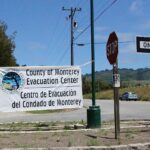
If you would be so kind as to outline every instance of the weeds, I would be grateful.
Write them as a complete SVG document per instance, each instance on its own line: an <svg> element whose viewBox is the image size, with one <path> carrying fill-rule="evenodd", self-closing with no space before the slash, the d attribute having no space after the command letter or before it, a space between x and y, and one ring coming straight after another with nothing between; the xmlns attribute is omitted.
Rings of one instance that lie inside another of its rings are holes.
<svg viewBox="0 0 150 150"><path fill-rule="evenodd" d="M72 141L69 140L68 145L66 146L71 147L73 145Z"/></svg>
<svg viewBox="0 0 150 150"><path fill-rule="evenodd" d="M92 139L87 142L87 146L100 146L100 144L96 139Z"/></svg>
<svg viewBox="0 0 150 150"><path fill-rule="evenodd" d="M104 135L105 136L109 135L108 134L108 130L100 130L99 133Z"/></svg>
<svg viewBox="0 0 150 150"><path fill-rule="evenodd" d="M125 135L126 138L129 139L133 139L134 138L133 133L135 131L128 129L127 128Z"/></svg>
<svg viewBox="0 0 150 150"><path fill-rule="evenodd" d="M61 136L69 136L70 135L69 132L65 131L61 133Z"/></svg>
<svg viewBox="0 0 150 150"><path fill-rule="evenodd" d="M34 127L48 127L49 125L45 123L38 123L34 125L36 126Z"/></svg>

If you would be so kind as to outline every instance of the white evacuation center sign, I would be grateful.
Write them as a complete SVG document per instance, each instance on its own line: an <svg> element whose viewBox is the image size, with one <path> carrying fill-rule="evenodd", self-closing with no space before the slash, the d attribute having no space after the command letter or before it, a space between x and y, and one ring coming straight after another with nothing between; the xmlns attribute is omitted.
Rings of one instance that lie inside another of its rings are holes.
<svg viewBox="0 0 150 150"><path fill-rule="evenodd" d="M42 110L51 109L49 110L56 109L77 108L81 108L83 105L82 84L81 77L81 71L79 67L48 67L44 66L38 67L32 66L34 67L1 67L0 70L0 111L5 112L21 111Z"/></svg>

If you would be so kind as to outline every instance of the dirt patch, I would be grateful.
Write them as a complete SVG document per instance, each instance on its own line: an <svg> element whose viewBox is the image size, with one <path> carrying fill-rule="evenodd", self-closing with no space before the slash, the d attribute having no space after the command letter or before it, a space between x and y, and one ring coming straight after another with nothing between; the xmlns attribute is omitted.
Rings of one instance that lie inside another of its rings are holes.
<svg viewBox="0 0 150 150"><path fill-rule="evenodd" d="M114 130L114 128L104 129L105 128L101 129L85 130L87 129L70 130L44 131L39 131L31 133L32 132L24 132L20 133L20 131L18 132L0 132L0 148L40 148L61 147L82 146L105 146L125 144L144 143L150 142L150 129L149 125L145 125L147 126L138 127L126 128L122 128L120 134L120 140L116 140L114 136L115 135ZM107 127L112 127L112 124L108 125L107 123ZM126 127L130 125L128 123Z"/></svg>

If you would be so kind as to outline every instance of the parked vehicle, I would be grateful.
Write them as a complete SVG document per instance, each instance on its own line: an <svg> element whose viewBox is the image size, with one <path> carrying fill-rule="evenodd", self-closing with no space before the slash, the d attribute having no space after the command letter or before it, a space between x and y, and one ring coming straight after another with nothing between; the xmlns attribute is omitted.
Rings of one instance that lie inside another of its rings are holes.
<svg viewBox="0 0 150 150"><path fill-rule="evenodd" d="M138 100L138 95L136 93L132 92L127 92L123 93L120 97L120 100L125 100L129 101L134 100L134 101Z"/></svg>

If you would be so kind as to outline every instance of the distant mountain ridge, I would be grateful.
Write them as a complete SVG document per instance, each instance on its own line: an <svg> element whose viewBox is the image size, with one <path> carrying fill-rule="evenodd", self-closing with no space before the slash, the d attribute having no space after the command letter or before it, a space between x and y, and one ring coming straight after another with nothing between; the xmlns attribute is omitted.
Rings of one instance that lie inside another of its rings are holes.
<svg viewBox="0 0 150 150"><path fill-rule="evenodd" d="M134 69L130 69L122 68L124 69L119 69L118 72L119 72L121 81L134 81L132 80L137 81L146 80L150 80L150 68L144 68ZM112 70L105 70L101 71L96 71L95 74L95 78L96 80L100 80L105 81L109 83L112 82ZM90 79L91 79L91 74L85 74L84 76Z"/></svg>

